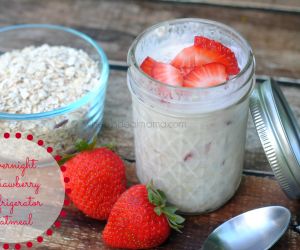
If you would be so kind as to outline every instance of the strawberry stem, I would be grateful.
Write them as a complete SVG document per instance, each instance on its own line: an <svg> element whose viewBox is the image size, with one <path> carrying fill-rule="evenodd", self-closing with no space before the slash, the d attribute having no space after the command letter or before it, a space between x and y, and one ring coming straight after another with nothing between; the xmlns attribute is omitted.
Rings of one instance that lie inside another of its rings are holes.
<svg viewBox="0 0 300 250"><path fill-rule="evenodd" d="M185 220L184 218L179 215L176 214L176 213L178 209L175 207L167 204L167 200L166 196L163 191L154 188L153 181L151 181L147 184L148 198L151 204L155 206L154 210L157 215L160 216L163 214L167 217L168 222L171 228L181 233L180 229L183 228L183 224Z"/></svg>

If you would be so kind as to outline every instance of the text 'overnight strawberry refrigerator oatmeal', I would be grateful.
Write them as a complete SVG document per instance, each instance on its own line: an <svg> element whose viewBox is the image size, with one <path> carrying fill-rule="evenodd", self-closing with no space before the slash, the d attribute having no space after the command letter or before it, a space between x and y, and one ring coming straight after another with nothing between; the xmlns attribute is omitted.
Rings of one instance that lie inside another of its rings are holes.
<svg viewBox="0 0 300 250"><path fill-rule="evenodd" d="M254 71L255 63L251 49L245 39L229 27L216 22L200 19L181 19L161 23L146 30L133 42L128 55L128 85L132 95L133 105L133 115L136 126L134 130L137 174L142 184L153 180L156 186L166 192L170 202L179 207L182 212L189 213L200 213L212 211L220 207L233 196L239 185L242 173L249 104L249 98L254 85Z"/></svg>

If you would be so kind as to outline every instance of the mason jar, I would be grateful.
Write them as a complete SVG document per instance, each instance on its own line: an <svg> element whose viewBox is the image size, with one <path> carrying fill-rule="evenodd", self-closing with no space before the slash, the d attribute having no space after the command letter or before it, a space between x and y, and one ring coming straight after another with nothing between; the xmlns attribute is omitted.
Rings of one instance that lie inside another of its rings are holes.
<svg viewBox="0 0 300 250"><path fill-rule="evenodd" d="M161 23L149 28L139 35L133 43L128 54L128 86L132 96L134 127L136 166L137 175L141 183L147 183L153 179L154 185L165 192L169 201L179 208L181 212L194 214L203 213L215 210L223 205L234 195L241 181L249 106L249 98L255 83L254 75L255 63L252 51L248 43L241 35L231 28L221 23L202 19L179 19ZM240 68L240 72L221 85L204 88L190 88L167 85L150 77L141 70L139 66L147 56L163 62L170 62L180 50L193 44L194 37L199 35L218 41L231 49L235 54Z"/></svg>

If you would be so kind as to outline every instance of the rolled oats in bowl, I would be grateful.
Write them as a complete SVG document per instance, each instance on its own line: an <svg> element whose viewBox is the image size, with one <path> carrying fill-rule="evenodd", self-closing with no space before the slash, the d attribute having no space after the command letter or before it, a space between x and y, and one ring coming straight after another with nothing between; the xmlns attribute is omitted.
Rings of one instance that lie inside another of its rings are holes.
<svg viewBox="0 0 300 250"><path fill-rule="evenodd" d="M24 25L20 26L13 26L0 29L0 87L1 91L0 106L0 133L8 132L13 133L20 132L33 135L37 138L44 140L46 144L55 148L57 153L64 153L72 149L76 141L80 139L91 140L99 131L102 124L104 103L108 74L108 65L106 57L101 48L90 38L83 34L71 29L49 25ZM25 44L16 43L16 39L20 39ZM15 38L11 44L8 40Z"/></svg>

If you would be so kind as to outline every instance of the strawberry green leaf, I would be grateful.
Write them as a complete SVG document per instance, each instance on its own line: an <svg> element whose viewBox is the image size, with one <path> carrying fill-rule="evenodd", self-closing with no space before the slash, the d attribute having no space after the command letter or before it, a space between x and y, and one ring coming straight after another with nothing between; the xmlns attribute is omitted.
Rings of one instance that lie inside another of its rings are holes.
<svg viewBox="0 0 300 250"><path fill-rule="evenodd" d="M75 145L75 149L79 152L85 151L87 150L91 150L95 148L97 142L96 140L96 136L91 143L86 142L88 141L82 140L78 141Z"/></svg>
<svg viewBox="0 0 300 250"><path fill-rule="evenodd" d="M164 205L165 207L167 199L163 191L162 191L158 189L157 191L156 189L156 191L160 198L162 205Z"/></svg>
<svg viewBox="0 0 300 250"><path fill-rule="evenodd" d="M91 143L89 143L84 140L78 140L75 145L75 148L76 152L72 154L67 154L63 155L62 159L57 163L60 165L62 165L69 160L75 156L76 156L76 154L80 152L92 150L96 148L97 142L96 138L95 137ZM114 143L108 143L110 144L105 144L101 145L101 147L105 147L111 150L111 151L115 151L116 147L116 144Z"/></svg>
<svg viewBox="0 0 300 250"><path fill-rule="evenodd" d="M161 208L159 207L155 207L154 210L158 216L161 216L162 212Z"/></svg>
<svg viewBox="0 0 300 250"><path fill-rule="evenodd" d="M84 140L78 140L75 145L75 147L76 153L71 154L67 154L63 155L61 160L57 163L60 165L62 165L69 160L75 156L79 152L90 150L93 150L96 146L97 141L95 137L91 143L89 143Z"/></svg>
<svg viewBox="0 0 300 250"><path fill-rule="evenodd" d="M174 206L168 206L164 208L165 211L171 214L175 214L176 212L177 210L178 212L178 208Z"/></svg>
<svg viewBox="0 0 300 250"><path fill-rule="evenodd" d="M65 162L66 162L75 156L77 154L67 154L63 156L61 160L58 161L58 163L61 167L61 165L65 164Z"/></svg>
<svg viewBox="0 0 300 250"><path fill-rule="evenodd" d="M77 151L83 151L89 148L89 146L88 142L84 141L85 140L81 140L77 142L76 141L75 148Z"/></svg>
<svg viewBox="0 0 300 250"><path fill-rule="evenodd" d="M151 181L146 185L147 189L149 202L155 206L154 210L157 215L160 216L163 214L165 215L171 228L181 233L180 229L183 228L183 224L185 220L182 216L176 214L177 209L176 207L167 205L167 198L163 191L158 189L154 189L153 181Z"/></svg>
<svg viewBox="0 0 300 250"><path fill-rule="evenodd" d="M148 190L148 198L150 202L150 203L154 204L154 196L152 191L150 190Z"/></svg>
<svg viewBox="0 0 300 250"><path fill-rule="evenodd" d="M178 215L175 215L175 220L176 224L182 224L185 220L182 216Z"/></svg>

